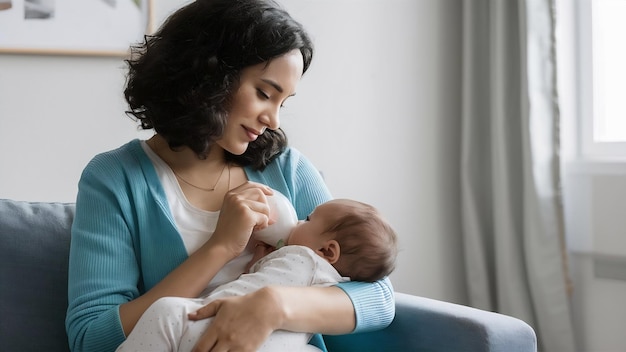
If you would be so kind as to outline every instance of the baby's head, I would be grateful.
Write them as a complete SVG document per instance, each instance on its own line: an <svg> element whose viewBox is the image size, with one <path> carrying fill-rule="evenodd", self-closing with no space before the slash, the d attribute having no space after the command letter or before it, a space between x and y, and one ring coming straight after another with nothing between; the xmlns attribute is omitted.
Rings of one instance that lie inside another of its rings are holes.
<svg viewBox="0 0 626 352"><path fill-rule="evenodd" d="M342 276L347 276L356 281L376 281L388 275L394 270L397 253L397 237L395 232L374 207L361 202L345 199L335 199L318 206L304 221L299 223L291 232L287 244L307 246L326 259L337 269Z"/></svg>

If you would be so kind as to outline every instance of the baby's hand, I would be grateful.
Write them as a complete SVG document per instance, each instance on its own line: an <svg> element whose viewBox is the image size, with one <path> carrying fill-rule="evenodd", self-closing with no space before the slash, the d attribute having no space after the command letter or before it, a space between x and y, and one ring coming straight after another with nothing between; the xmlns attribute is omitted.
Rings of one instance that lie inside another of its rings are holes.
<svg viewBox="0 0 626 352"><path fill-rule="evenodd" d="M276 250L276 248L265 243L261 241L256 241L253 258L248 262L245 268L245 273L249 273L250 268L259 260L268 254Z"/></svg>

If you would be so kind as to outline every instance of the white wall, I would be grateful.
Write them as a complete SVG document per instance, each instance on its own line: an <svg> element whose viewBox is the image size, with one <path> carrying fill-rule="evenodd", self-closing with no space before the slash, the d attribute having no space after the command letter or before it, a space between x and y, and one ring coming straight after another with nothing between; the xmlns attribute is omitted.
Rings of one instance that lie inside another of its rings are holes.
<svg viewBox="0 0 626 352"><path fill-rule="evenodd" d="M396 290L461 303L465 301L460 235L458 178L460 93L460 2L423 0L284 0L283 4L305 25L314 38L317 51L312 67L303 79L296 98L291 98L282 114L282 123L293 145L305 153L323 172L334 196L359 199L377 206L389 219L399 233L401 250L398 266L392 278ZM126 106L122 98L124 66L122 59L87 57L18 56L0 55L0 198L42 201L74 201L80 171L95 153L117 147L132 138L148 136L136 132L133 122L122 114ZM180 0L155 0L156 23L184 2Z"/></svg>

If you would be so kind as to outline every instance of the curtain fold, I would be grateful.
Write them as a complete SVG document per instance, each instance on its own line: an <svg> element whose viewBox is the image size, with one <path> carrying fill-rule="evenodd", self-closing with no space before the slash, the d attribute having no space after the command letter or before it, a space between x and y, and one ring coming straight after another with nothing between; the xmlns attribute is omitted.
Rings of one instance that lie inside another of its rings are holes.
<svg viewBox="0 0 626 352"><path fill-rule="evenodd" d="M461 183L464 248L469 299L472 306L518 317L531 325L537 333L540 351L551 352L576 351L574 342L566 283L567 273L562 250L563 232L560 188L558 124L559 118L554 45L554 0L465 0L463 4L463 50Z"/></svg>

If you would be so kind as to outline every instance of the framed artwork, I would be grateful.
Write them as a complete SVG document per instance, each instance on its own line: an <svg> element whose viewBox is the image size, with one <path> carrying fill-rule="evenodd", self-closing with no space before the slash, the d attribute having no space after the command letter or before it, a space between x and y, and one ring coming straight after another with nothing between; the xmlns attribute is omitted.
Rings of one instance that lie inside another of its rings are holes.
<svg viewBox="0 0 626 352"><path fill-rule="evenodd" d="M142 40L144 35L152 32L152 0L0 0L0 53L35 54L81 55L126 56L131 45Z"/></svg>

